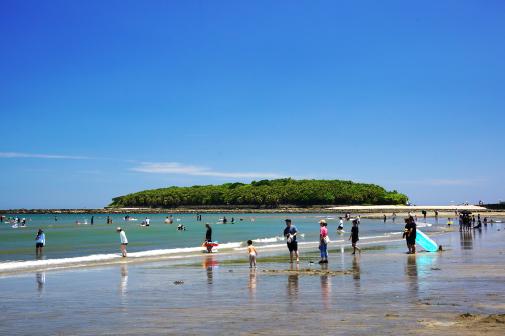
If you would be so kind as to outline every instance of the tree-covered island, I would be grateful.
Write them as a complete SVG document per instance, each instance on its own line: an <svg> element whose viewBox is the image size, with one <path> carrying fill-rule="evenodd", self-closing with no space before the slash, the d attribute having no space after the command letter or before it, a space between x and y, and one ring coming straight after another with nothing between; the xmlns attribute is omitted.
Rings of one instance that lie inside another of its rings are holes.
<svg viewBox="0 0 505 336"><path fill-rule="evenodd" d="M227 183L220 185L211 185L184 187L172 187L147 190L113 198L110 207L136 207L173 208L181 206L204 207L208 206L274 208L281 206L290 206L307 207L315 205L385 205L404 204L409 200L407 196L396 191L389 191L375 184L357 183L351 181L337 180L296 180L289 178L281 179L254 181L249 184L239 183Z"/></svg>

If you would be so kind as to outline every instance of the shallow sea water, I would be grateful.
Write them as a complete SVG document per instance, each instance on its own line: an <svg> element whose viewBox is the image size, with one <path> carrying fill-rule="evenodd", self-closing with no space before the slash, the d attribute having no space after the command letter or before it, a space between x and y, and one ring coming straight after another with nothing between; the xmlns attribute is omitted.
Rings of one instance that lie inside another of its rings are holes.
<svg viewBox="0 0 505 336"><path fill-rule="evenodd" d="M346 272L335 275L313 275L305 270L325 271L318 263L317 249L310 247L302 251L302 259L298 267L287 262L285 247L260 254L257 270L249 269L246 254L196 256L183 261L162 261L10 275L0 278L0 335L21 334L100 335L134 335L141 334L164 335L236 335L243 334L272 335L297 335L318 334L322 335L419 334L461 334L453 325L455 318L462 313L483 314L504 314L505 290L505 228L496 224L478 232L463 234L452 232L435 237L447 250L441 253L420 253L414 256L406 255L403 242L373 243L366 245L362 255L352 256L348 247L342 252L339 245L331 248L329 270Z"/></svg>

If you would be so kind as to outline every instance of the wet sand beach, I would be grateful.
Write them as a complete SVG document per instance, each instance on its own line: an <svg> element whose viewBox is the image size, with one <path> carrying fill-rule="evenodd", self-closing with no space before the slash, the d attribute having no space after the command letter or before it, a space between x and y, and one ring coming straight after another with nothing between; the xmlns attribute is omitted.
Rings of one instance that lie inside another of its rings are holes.
<svg viewBox="0 0 505 336"><path fill-rule="evenodd" d="M362 255L351 256L348 245L330 243L329 266L318 265L318 250L313 246L303 247L300 265L289 265L286 247L260 252L257 269L249 269L246 253L200 255L176 261L170 260L142 263L123 263L106 266L4 275L0 279L0 335L48 334L71 335L201 335L298 335L311 334L334 335L363 335L368 334L391 335L473 335L477 333L502 336L505 332L505 225L495 224L471 233L449 232L434 237L447 250L440 253L422 253L407 256L403 240L365 244Z"/></svg>

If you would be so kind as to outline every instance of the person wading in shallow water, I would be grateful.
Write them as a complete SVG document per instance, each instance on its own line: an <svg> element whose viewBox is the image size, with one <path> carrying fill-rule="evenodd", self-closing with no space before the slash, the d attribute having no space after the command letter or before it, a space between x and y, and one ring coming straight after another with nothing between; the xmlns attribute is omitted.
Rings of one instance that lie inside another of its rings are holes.
<svg viewBox="0 0 505 336"><path fill-rule="evenodd" d="M128 243L128 241L126 235L124 231L121 227L117 227L116 231L119 233L120 237L121 244L120 246L121 252L123 257L127 257L127 254L126 247Z"/></svg>
<svg viewBox="0 0 505 336"><path fill-rule="evenodd" d="M415 254L416 252L415 239L416 241L416 224L414 218L410 216L406 220L405 218L405 223L406 223L403 236L406 240L407 245L408 249L408 254Z"/></svg>
<svg viewBox="0 0 505 336"><path fill-rule="evenodd" d="M36 255L37 257L42 256L44 245L45 247L45 235L42 229L39 229L35 239L36 241Z"/></svg>
<svg viewBox="0 0 505 336"><path fill-rule="evenodd" d="M290 253L290 263L293 263L293 255L297 256L296 257L296 261L299 262L299 257L297 241L297 232L298 232L296 228L292 223L291 219L287 219L285 220L286 224L286 228L284 230L284 237L286 238L287 244L288 249Z"/></svg>
<svg viewBox="0 0 505 336"><path fill-rule="evenodd" d="M357 243L359 240L359 235L358 220L356 219L352 221L353 225L351 229L351 234L349 238L350 241L351 239L353 249L353 253L351 254L355 255L357 249L361 254L361 250L358 246L357 248Z"/></svg>
<svg viewBox="0 0 505 336"><path fill-rule="evenodd" d="M318 264L323 264L328 263L328 252L327 248L329 240L328 235L328 233L327 224L325 220L320 220L320 242L319 247L321 258L321 259Z"/></svg>
<svg viewBox="0 0 505 336"><path fill-rule="evenodd" d="M212 230L211 226L207 223L205 225L207 229L205 238L204 245L207 249L207 253L211 253L212 249L212 244L211 246L212 240Z"/></svg>

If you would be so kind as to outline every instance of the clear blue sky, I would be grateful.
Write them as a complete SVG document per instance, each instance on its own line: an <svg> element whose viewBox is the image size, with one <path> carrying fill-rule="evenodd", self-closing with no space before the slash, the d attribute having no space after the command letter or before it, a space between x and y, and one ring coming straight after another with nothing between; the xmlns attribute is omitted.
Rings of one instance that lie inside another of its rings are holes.
<svg viewBox="0 0 505 336"><path fill-rule="evenodd" d="M376 183L405 193L417 204L505 200L503 138L505 123L505 1L88 1L0 1L0 104L2 137L0 143L0 208L102 207L115 196L148 188L243 181L280 176L300 178L333 178Z"/></svg>

